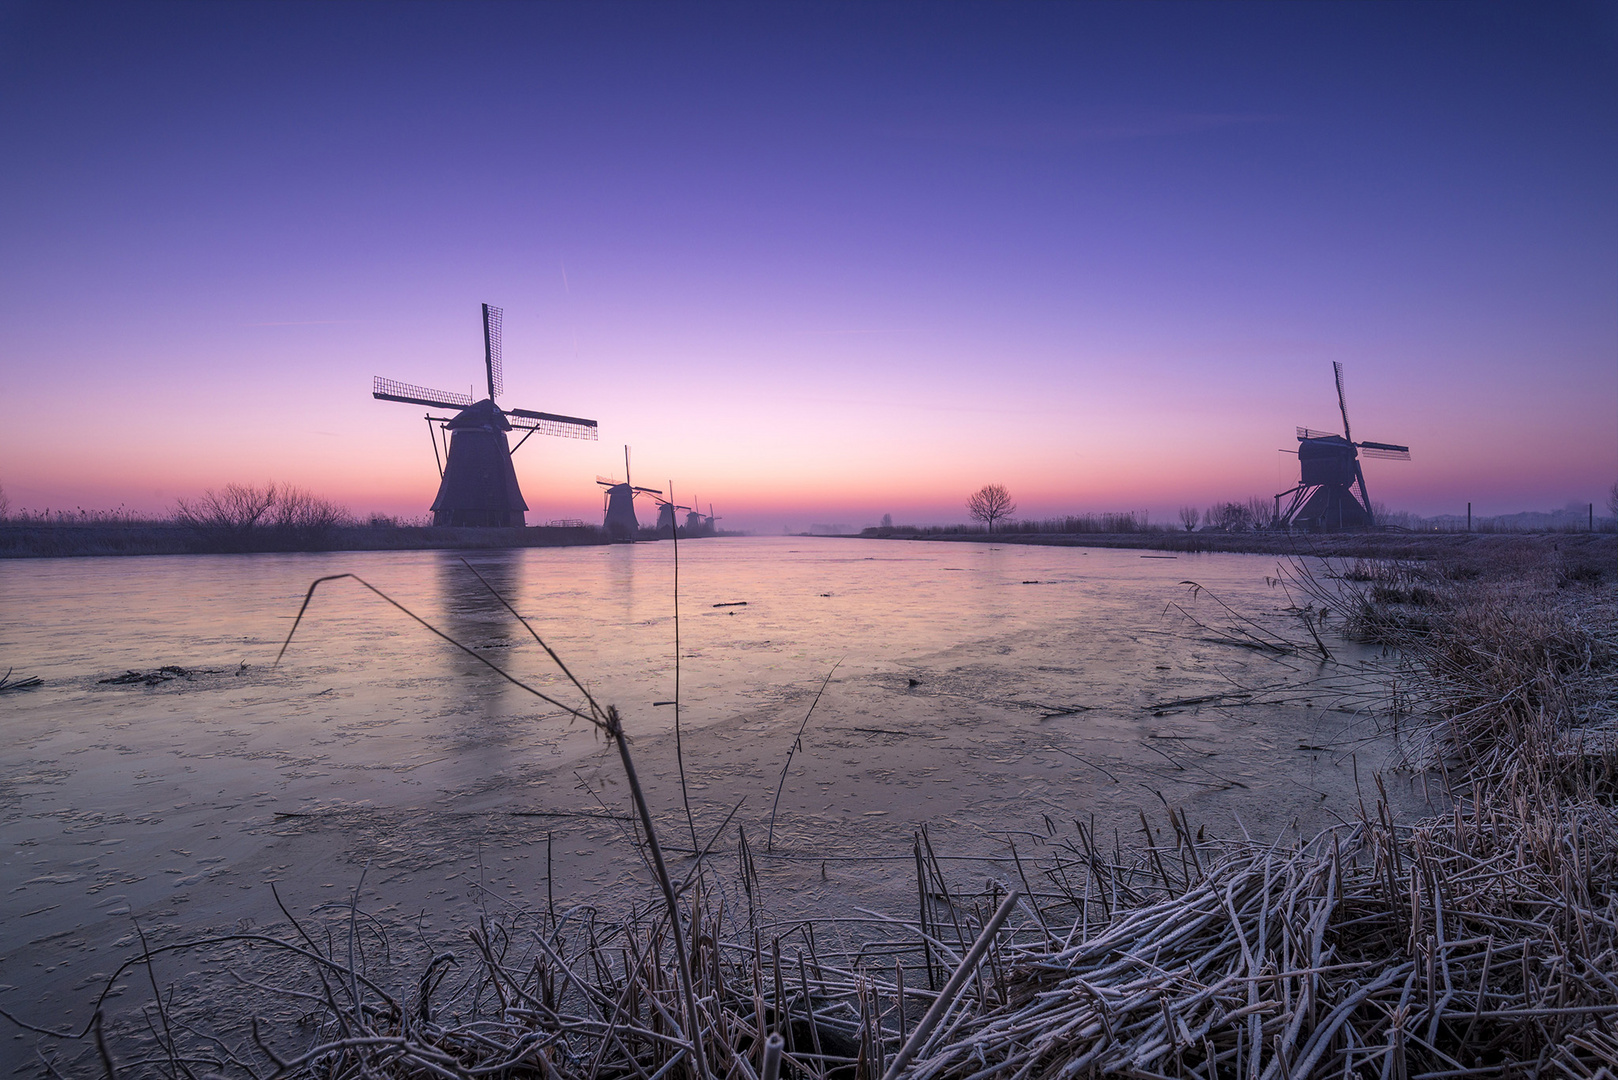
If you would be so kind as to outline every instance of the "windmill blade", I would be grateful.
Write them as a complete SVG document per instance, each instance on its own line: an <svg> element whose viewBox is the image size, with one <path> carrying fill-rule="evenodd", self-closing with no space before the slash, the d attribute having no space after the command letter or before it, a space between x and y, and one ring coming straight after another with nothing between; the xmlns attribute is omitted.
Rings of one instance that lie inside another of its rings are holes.
<svg viewBox="0 0 1618 1080"><path fill-rule="evenodd" d="M1298 439L1338 438L1335 432L1322 431L1299 426L1296 429Z"/></svg>
<svg viewBox="0 0 1618 1080"><path fill-rule="evenodd" d="M514 428L534 430L544 434L560 437L593 440L598 439L598 426L595 420L520 409L501 410Z"/></svg>
<svg viewBox="0 0 1618 1080"><path fill-rule="evenodd" d="M490 401L494 400L503 390L502 332L503 316L503 308L482 304L486 358L486 368Z"/></svg>
<svg viewBox="0 0 1618 1080"><path fill-rule="evenodd" d="M1344 439L1352 441L1346 410L1343 382L1343 371L1341 363L1333 362L1337 392L1342 417L1344 425Z"/></svg>
<svg viewBox="0 0 1618 1080"><path fill-rule="evenodd" d="M373 398L451 409L464 409L473 403L470 395L436 390L375 376L373 380Z"/></svg>
<svg viewBox="0 0 1618 1080"><path fill-rule="evenodd" d="M1358 444L1363 457L1391 460L1410 460L1409 447L1375 442L1363 442Z"/></svg>
<svg viewBox="0 0 1618 1080"><path fill-rule="evenodd" d="M654 489L637 486L633 486L632 491L639 493L643 493L661 496L662 492L661 489Z"/></svg>

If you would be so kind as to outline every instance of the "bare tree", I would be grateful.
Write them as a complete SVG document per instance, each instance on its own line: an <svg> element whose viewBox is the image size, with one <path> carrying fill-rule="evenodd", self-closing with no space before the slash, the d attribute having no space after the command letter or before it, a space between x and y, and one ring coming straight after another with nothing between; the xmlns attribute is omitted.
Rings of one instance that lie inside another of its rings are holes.
<svg viewBox="0 0 1618 1080"><path fill-rule="evenodd" d="M10 505L9 498L5 493L3 485L0 485L0 521L5 520L9 514ZM1615 500L1618 500L1618 484L1614 485Z"/></svg>
<svg viewBox="0 0 1618 1080"><path fill-rule="evenodd" d="M1210 526L1229 532L1245 531L1254 525L1253 512L1247 504L1232 501L1214 505L1207 510L1206 519Z"/></svg>
<svg viewBox="0 0 1618 1080"><path fill-rule="evenodd" d="M219 490L209 489L196 500L177 499L176 519L182 524L207 534L243 536L252 530L267 515L278 500L278 488L274 482L261 487L232 483Z"/></svg>
<svg viewBox="0 0 1618 1080"><path fill-rule="evenodd" d="M270 524L277 533L280 544L298 549L323 548L329 544L338 528L352 523L352 517L345 508L333 502L291 485L282 485L279 490L276 504L271 510Z"/></svg>
<svg viewBox="0 0 1618 1080"><path fill-rule="evenodd" d="M263 550L268 547L299 549L325 547L336 528L351 523L348 512L336 504L291 485L271 482L263 486L230 484L219 490L209 489L199 499L177 499L176 520L194 531L210 550Z"/></svg>
<svg viewBox="0 0 1618 1080"><path fill-rule="evenodd" d="M1201 513L1197 507L1186 505L1179 508L1179 518L1186 530L1190 532L1195 530L1201 518Z"/></svg>
<svg viewBox="0 0 1618 1080"><path fill-rule="evenodd" d="M1016 506L1005 486L998 484L987 484L971 495L967 501L966 506L973 518L985 523L991 533L996 521L1009 515L1016 510Z"/></svg>

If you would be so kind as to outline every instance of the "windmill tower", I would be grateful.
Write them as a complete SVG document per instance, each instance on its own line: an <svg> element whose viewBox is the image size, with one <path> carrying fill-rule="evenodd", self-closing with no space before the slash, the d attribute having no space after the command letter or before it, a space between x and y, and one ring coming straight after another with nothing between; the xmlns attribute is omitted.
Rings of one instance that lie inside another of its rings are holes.
<svg viewBox="0 0 1618 1080"><path fill-rule="evenodd" d="M1282 527L1326 531L1372 528L1375 522L1359 457L1410 460L1409 447L1370 441L1356 443L1352 439L1344 398L1342 364L1333 362L1337 392L1344 429L1343 436L1299 427L1297 433L1301 480L1297 486L1276 496L1277 522ZM1290 497L1284 512L1280 500Z"/></svg>
<svg viewBox="0 0 1618 1080"><path fill-rule="evenodd" d="M660 490L633 486L630 477L630 453L627 444L624 448L625 453L626 479L622 484L612 479L598 476L596 482L604 487L604 527L610 537L616 540L633 540L640 528L635 512L633 500L636 494L662 495Z"/></svg>
<svg viewBox="0 0 1618 1080"><path fill-rule="evenodd" d="M503 390L502 340L502 309L482 304L488 398L474 402L471 394L447 393L375 376L373 384L373 398L457 410L453 417L426 416L437 460L440 436L432 430L437 424L447 445L440 464L441 484L432 506L435 525L504 527L524 525L525 504L512 463L512 455L535 432L553 436L594 440L597 436L597 421L522 409L503 409L494 402ZM514 448L509 445L506 433L514 429L527 432Z"/></svg>

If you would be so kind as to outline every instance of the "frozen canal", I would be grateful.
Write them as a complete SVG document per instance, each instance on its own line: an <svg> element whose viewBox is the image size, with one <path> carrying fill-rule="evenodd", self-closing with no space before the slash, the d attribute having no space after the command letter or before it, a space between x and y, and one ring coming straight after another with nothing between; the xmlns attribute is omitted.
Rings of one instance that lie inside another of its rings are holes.
<svg viewBox="0 0 1618 1080"><path fill-rule="evenodd" d="M0 561L0 667L43 678L43 688L0 696L1 1006L42 1024L83 1023L98 979L131 951L133 919L157 939L275 920L270 880L295 911L344 897L366 867L365 894L375 910L418 913L447 931L471 916L474 885L485 902L610 901L643 875L620 821L629 808L615 753L588 728L497 678L350 580L324 584L279 669L270 667L308 585L321 575L355 572L492 662L551 694L568 695L543 653L453 552ZM738 823L761 853L782 765L817 690L834 669L784 781L772 857L758 857L766 903L791 914L855 903L905 912L913 901L912 830L927 823L938 851L989 859L954 862L964 880L1004 873L1007 836L1035 851L1050 830L1093 815L1102 836L1138 837L1140 810L1161 820L1164 800L1216 834L1310 832L1356 811L1355 783L1388 763L1345 673L1371 654L1326 637L1338 663L1243 649L1226 629L1235 622L1210 594L1276 635L1303 637L1270 556L793 538L686 541L680 548L681 723L690 803L702 841L740 803L720 851L733 867ZM600 698L622 710L669 846L690 847L672 741L674 661L673 549L663 544L468 554ZM104 681L166 665L191 673L154 684ZM5 1033L11 1052L32 1059L34 1043ZM1419 803L1423 791L1406 779L1395 798Z"/></svg>

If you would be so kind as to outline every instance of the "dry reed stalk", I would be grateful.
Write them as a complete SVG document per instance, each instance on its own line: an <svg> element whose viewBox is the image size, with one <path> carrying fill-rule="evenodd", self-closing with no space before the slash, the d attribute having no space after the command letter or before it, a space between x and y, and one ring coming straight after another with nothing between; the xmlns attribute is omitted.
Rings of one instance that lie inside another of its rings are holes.
<svg viewBox="0 0 1618 1080"><path fill-rule="evenodd" d="M671 537L673 570L672 591L674 651L674 726L676 757L682 800L693 849L697 848L698 844L689 797L683 752L681 682L682 666L679 609L679 561L678 528L674 513L671 511ZM675 500L672 480L670 480L668 506L673 507Z"/></svg>

